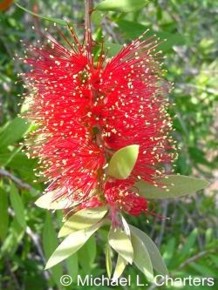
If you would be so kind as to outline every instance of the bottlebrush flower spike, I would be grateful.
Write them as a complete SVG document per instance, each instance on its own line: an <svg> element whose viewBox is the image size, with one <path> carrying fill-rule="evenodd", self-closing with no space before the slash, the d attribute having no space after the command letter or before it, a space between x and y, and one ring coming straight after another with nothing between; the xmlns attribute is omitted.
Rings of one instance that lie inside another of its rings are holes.
<svg viewBox="0 0 218 290"><path fill-rule="evenodd" d="M160 67L157 61L158 55L154 52L158 42L152 37L146 39L145 34L123 47L119 53L111 59L106 56L103 49L96 59L93 55L91 49L92 42L84 44L80 43L74 31L71 29L71 39L66 41L66 47L49 37L47 45L40 44L29 47L25 61L32 69L25 75L27 84L29 109L25 116L36 124L37 129L29 135L26 142L30 156L39 157L41 173L45 180L50 183L46 191L50 193L53 200L61 199L67 201L63 207L70 208L77 204L76 210L86 207L97 207L105 204L133 215L137 215L147 210L147 201L142 197L138 196L133 187L135 182L141 179L153 184L155 179L164 175L164 166L172 161L173 156L171 151L173 144L169 135L171 130L171 120L166 111L168 104L165 98L167 90L162 81ZM107 176L107 166L115 151L132 144L139 144L139 155L135 166L131 174L128 178L121 180Z"/></svg>

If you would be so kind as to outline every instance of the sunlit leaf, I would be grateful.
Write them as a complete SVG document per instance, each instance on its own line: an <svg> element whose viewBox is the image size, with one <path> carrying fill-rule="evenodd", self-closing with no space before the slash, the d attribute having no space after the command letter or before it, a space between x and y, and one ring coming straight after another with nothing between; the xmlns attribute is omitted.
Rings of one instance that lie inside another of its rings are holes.
<svg viewBox="0 0 218 290"><path fill-rule="evenodd" d="M112 261L111 254L112 256L112 251L109 244L107 244L106 247L105 251L106 267L107 274L110 279L112 272Z"/></svg>
<svg viewBox="0 0 218 290"><path fill-rule="evenodd" d="M138 157L139 151L139 145L129 145L115 152L111 159L109 163L108 170L107 174L115 178L120 179L126 179L130 174L134 167Z"/></svg>
<svg viewBox="0 0 218 290"><path fill-rule="evenodd" d="M155 244L148 235L147 235L142 231L135 227L131 225L129 225L131 231L134 235L139 237L140 239L144 244L148 252L154 269L159 273L163 275L167 275L168 273L168 271L165 264L157 247Z"/></svg>
<svg viewBox="0 0 218 290"><path fill-rule="evenodd" d="M129 225L123 216L121 216L121 220L123 224L124 231L129 237L131 234Z"/></svg>
<svg viewBox="0 0 218 290"><path fill-rule="evenodd" d="M153 268L149 253L145 245L139 237L138 235L132 234L132 243L134 250L134 259L133 261L134 263L141 272L150 280L153 278Z"/></svg>
<svg viewBox="0 0 218 290"><path fill-rule="evenodd" d="M58 236L61 237L65 236L77 230L88 228L93 225L100 221L106 214L108 210L108 208L104 206L105 207L87 208L83 209L77 212L70 217L64 224L60 231Z"/></svg>
<svg viewBox="0 0 218 290"><path fill-rule="evenodd" d="M128 264L126 260L120 255L118 254L117 262L115 268L113 276L113 278L111 279L116 280L122 275L122 274L125 269L127 264Z"/></svg>
<svg viewBox="0 0 218 290"><path fill-rule="evenodd" d="M103 11L110 11L127 12L136 11L143 8L148 2L148 0L118 0L105 0L101 2L95 7L95 9Z"/></svg>
<svg viewBox="0 0 218 290"><path fill-rule="evenodd" d="M171 175L166 178L157 179L157 184L161 184L157 187L149 183L142 180L137 182L134 186L139 194L147 198L148 199L153 199L158 198L156 199L175 198L180 197L188 194L192 194L202 189L206 188L209 184L206 180L187 176L177 175Z"/></svg>
<svg viewBox="0 0 218 290"><path fill-rule="evenodd" d="M45 194L44 194L36 200L35 204L39 207L47 209L55 209L53 210L63 209L75 206L79 204L81 202L76 202L74 203L65 196L66 197L55 198L56 191L51 191Z"/></svg>
<svg viewBox="0 0 218 290"><path fill-rule="evenodd" d="M45 269L48 269L54 266L67 258L75 253L82 247L95 231L97 231L101 225L100 223L88 229L81 230L74 232L65 238L63 241L54 252L49 259L46 265Z"/></svg>
<svg viewBox="0 0 218 290"><path fill-rule="evenodd" d="M111 228L109 233L109 237L108 238L110 246L119 254L129 263L132 264L133 260L133 247L131 242L131 238L124 232L119 228L114 229L112 228Z"/></svg>

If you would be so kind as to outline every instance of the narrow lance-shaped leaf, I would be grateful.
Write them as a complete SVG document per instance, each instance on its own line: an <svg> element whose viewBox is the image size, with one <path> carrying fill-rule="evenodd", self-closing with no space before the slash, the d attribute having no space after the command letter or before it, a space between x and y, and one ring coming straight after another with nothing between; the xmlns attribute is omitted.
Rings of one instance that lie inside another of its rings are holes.
<svg viewBox="0 0 218 290"><path fill-rule="evenodd" d="M146 182L142 180L138 181L134 186L135 190L141 195L147 198L148 199L156 199L175 198L183 196L188 194L192 194L202 189L207 187L209 183L206 180L202 179L195 178L187 176L177 175L170 175L165 178L161 178L156 180L157 184L159 184L159 186L155 186Z"/></svg>
<svg viewBox="0 0 218 290"><path fill-rule="evenodd" d="M159 273L163 275L167 275L168 273L168 271L165 264L157 247L155 244L148 235L147 235L142 231L135 227L131 225L129 225L131 231L133 235L138 236L140 239L144 244L148 252L154 269Z"/></svg>
<svg viewBox="0 0 218 290"><path fill-rule="evenodd" d="M52 253L58 245L58 241L55 229L54 230L54 226L52 222L51 213L49 212L47 212L45 222L43 229L42 240L43 247L46 259L47 258L52 254ZM56 283L59 283L60 278L62 275L62 269L61 265L56 265L51 271L51 273Z"/></svg>
<svg viewBox="0 0 218 290"><path fill-rule="evenodd" d="M149 253L145 245L139 237L139 236L136 235L132 233L132 242L134 250L134 259L133 261L134 263L141 272L150 280L153 278L153 268Z"/></svg>
<svg viewBox="0 0 218 290"><path fill-rule="evenodd" d="M36 17L46 20L50 22L56 23L63 26L67 26L67 22L63 20L55 18L53 18L45 16L40 15L29 10L22 6L17 3L15 3L17 6L18 7L24 11Z"/></svg>
<svg viewBox="0 0 218 290"><path fill-rule="evenodd" d="M66 265L68 273L71 277L73 280L74 281L76 280L78 276L79 268L78 254L77 252L75 253L66 260Z"/></svg>
<svg viewBox="0 0 218 290"><path fill-rule="evenodd" d="M93 236L89 238L89 239L77 253L78 255L78 260L82 270L87 274L89 274L90 273L93 266L94 261L96 257L96 240L94 236Z"/></svg>
<svg viewBox="0 0 218 290"><path fill-rule="evenodd" d="M110 279L112 272L112 259L111 257L112 253L112 249L111 249L109 244L107 244L105 250L105 254L106 268L107 274Z"/></svg>
<svg viewBox="0 0 218 290"><path fill-rule="evenodd" d="M118 254L117 262L115 268L112 280L117 280L122 274L125 269L126 265L128 264L126 260L120 255Z"/></svg>
<svg viewBox="0 0 218 290"><path fill-rule="evenodd" d="M8 204L8 197L7 192L3 191L3 190L0 185L0 212L1 216L0 229L0 240L4 240L7 234L9 221Z"/></svg>
<svg viewBox="0 0 218 290"><path fill-rule="evenodd" d="M133 260L133 248L130 237L124 232L119 228L114 229L112 228L111 227L109 234L109 238L108 236L110 246L119 254L129 263L132 264Z"/></svg>
<svg viewBox="0 0 218 290"><path fill-rule="evenodd" d="M78 251L94 233L94 232L98 230L101 225L100 223L90 228L81 230L76 232L74 232L65 238L63 242L57 248L49 259L46 265L45 269L51 268L52 267L64 260Z"/></svg>
<svg viewBox="0 0 218 290"><path fill-rule="evenodd" d="M185 260L188 256L189 258L189 256L193 249L196 244L196 240L198 236L199 232L197 228L194 228L194 229L190 234L186 240L184 244L183 248L180 249L180 256L181 260L183 259Z"/></svg>
<svg viewBox="0 0 218 290"><path fill-rule="evenodd" d="M139 145L129 145L115 152L111 159L109 163L108 170L107 174L112 177L119 179L126 179L131 173L134 167L138 157L139 151Z"/></svg>
<svg viewBox="0 0 218 290"><path fill-rule="evenodd" d="M48 209L56 210L60 209L64 209L78 205L81 202L79 201L78 201L74 203L66 197L55 198L56 191L51 191L45 194L44 194L37 199L35 203L38 207Z"/></svg>
<svg viewBox="0 0 218 290"><path fill-rule="evenodd" d="M23 201L20 195L19 194L18 190L14 184L11 184L10 198L11 204L15 213L15 217L18 223L24 228L26 227L25 215Z"/></svg>
<svg viewBox="0 0 218 290"><path fill-rule="evenodd" d="M124 231L128 236L131 236L130 228L129 225L123 216L121 214L121 220L123 225Z"/></svg>
<svg viewBox="0 0 218 290"><path fill-rule="evenodd" d="M136 11L143 8L148 2L148 0L118 0L104 0L95 7L95 9L103 11L110 11L127 12Z"/></svg>
<svg viewBox="0 0 218 290"><path fill-rule="evenodd" d="M86 208L79 211L72 215L64 224L60 231L58 236L61 237L65 236L77 230L88 228L100 221L106 214L108 210L109 209L105 206L103 207L90 208L86 209Z"/></svg>

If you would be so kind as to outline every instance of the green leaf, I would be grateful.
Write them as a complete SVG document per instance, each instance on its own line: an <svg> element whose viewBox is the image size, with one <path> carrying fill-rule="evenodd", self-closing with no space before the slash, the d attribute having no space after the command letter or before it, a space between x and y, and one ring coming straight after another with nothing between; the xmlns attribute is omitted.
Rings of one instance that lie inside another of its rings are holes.
<svg viewBox="0 0 218 290"><path fill-rule="evenodd" d="M108 210L108 208L104 206L105 207L87 208L83 209L77 212L68 219L64 224L59 233L58 237L63 237L75 231L88 228L97 223L105 216Z"/></svg>
<svg viewBox="0 0 218 290"><path fill-rule="evenodd" d="M191 268L195 270L201 275L204 277L212 277L216 279L217 277L217 269L214 269L210 267L210 266L205 263L205 258L203 262L202 260L202 265L199 260L198 263L194 262L190 263L189 266Z"/></svg>
<svg viewBox="0 0 218 290"><path fill-rule="evenodd" d="M112 272L112 260L111 255L112 257L112 251L109 244L107 244L105 250L106 267L107 274L110 279Z"/></svg>
<svg viewBox="0 0 218 290"><path fill-rule="evenodd" d="M9 233L4 241L2 246L1 249L1 253L9 258L10 257L14 257L15 252L16 252L18 247L22 240L25 232L25 229L20 225L15 217L11 223L10 225L9 232Z"/></svg>
<svg viewBox="0 0 218 290"><path fill-rule="evenodd" d="M110 57L112 57L116 55L123 47L122 45L115 43L113 43L105 41L104 44L104 48L106 52L106 56L107 55Z"/></svg>
<svg viewBox="0 0 218 290"><path fill-rule="evenodd" d="M128 262L128 263L132 264L133 260L133 248L130 237L119 228L114 229L111 227L109 234L109 238L108 236L110 246Z"/></svg>
<svg viewBox="0 0 218 290"><path fill-rule="evenodd" d="M66 264L68 272L68 273L71 277L73 280L74 282L77 278L79 269L78 253L77 252L75 253L66 260Z"/></svg>
<svg viewBox="0 0 218 290"><path fill-rule="evenodd" d="M0 140L1 148L6 147L13 144L21 139L27 131L30 126L30 124L25 120L21 118L18 117L14 119L6 124L0 131Z"/></svg>
<svg viewBox="0 0 218 290"><path fill-rule="evenodd" d="M58 245L58 241L56 233L54 229L54 226L52 222L51 213L49 212L47 212L43 229L42 238L43 247L46 259L47 258L52 254L52 253Z"/></svg>
<svg viewBox="0 0 218 290"><path fill-rule="evenodd" d="M38 198L35 203L38 207L46 209L54 209L52 210L64 209L78 205L80 203L81 203L80 201L72 203L72 201L66 197L61 197L57 199L57 197L55 200L56 191L51 191L47 193Z"/></svg>
<svg viewBox="0 0 218 290"><path fill-rule="evenodd" d="M108 170L107 174L115 178L120 179L126 179L131 173L134 167L138 157L139 151L139 145L129 145L115 152L111 159L109 163Z"/></svg>
<svg viewBox="0 0 218 290"><path fill-rule="evenodd" d="M63 20L55 18L48 17L42 16L27 9L17 3L15 3L17 6L18 7L24 11L34 16L48 21L51 22L58 24L62 26L67 26L67 22Z"/></svg>
<svg viewBox="0 0 218 290"><path fill-rule="evenodd" d="M0 165L3 167L7 166L20 151L21 149L21 147L15 149L11 151L10 151L7 149L5 149L3 153L0 153Z"/></svg>
<svg viewBox="0 0 218 290"><path fill-rule="evenodd" d="M130 229L132 233L133 234L139 237L144 244L148 252L154 269L159 273L163 275L167 275L168 273L168 271L165 264L157 247L155 244L148 235L147 235L142 231L135 227L131 225L129 225Z"/></svg>
<svg viewBox="0 0 218 290"><path fill-rule="evenodd" d="M8 196L6 192L0 187L0 213L1 217L0 228L0 240L4 240L7 234L8 230L9 219L8 208Z"/></svg>
<svg viewBox="0 0 218 290"><path fill-rule="evenodd" d="M206 180L202 179L195 178L187 176L177 175L170 175L165 178L161 178L156 180L157 183L162 185L157 187L142 180L138 181L134 186L134 187L138 193L148 199L155 199L175 198L183 196L188 194L192 194L208 186L209 184Z"/></svg>
<svg viewBox="0 0 218 290"><path fill-rule="evenodd" d="M21 227L26 228L26 226L25 215L23 202L21 196L19 194L18 190L14 184L11 184L10 193L10 199L12 207L15 213L15 217L17 221L21 226Z"/></svg>
<svg viewBox="0 0 218 290"><path fill-rule="evenodd" d="M134 259L133 261L134 263L141 272L150 280L153 278L153 268L149 253L145 245L141 239L140 240L139 236L132 233L132 243L134 251Z"/></svg>
<svg viewBox="0 0 218 290"><path fill-rule="evenodd" d="M119 29L123 34L125 38L133 39L138 37L139 36L144 32L149 29L149 30L146 34L145 39L146 37L148 38L152 36L156 35L157 39L160 39L159 43L157 50L161 50L165 53L172 50L174 45L182 45L186 44L186 40L182 34L176 33L170 33L166 31L153 31L152 26L144 25L140 23L126 20L122 18L118 18L116 21L119 27Z"/></svg>
<svg viewBox="0 0 218 290"><path fill-rule="evenodd" d="M54 266L67 258L75 253L82 247L95 231L97 231L101 225L101 223L98 223L98 224L90 228L81 230L73 233L66 237L54 252L49 259L46 265L45 269L48 269Z"/></svg>
<svg viewBox="0 0 218 290"><path fill-rule="evenodd" d="M117 262L115 268L112 280L117 280L122 274L125 269L127 264L128 264L126 260L119 254L118 255Z"/></svg>
<svg viewBox="0 0 218 290"><path fill-rule="evenodd" d="M96 10L107 11L127 12L129 12L139 10L145 7L145 6L148 2L148 0L118 0L104 0L95 7Z"/></svg>
<svg viewBox="0 0 218 290"><path fill-rule="evenodd" d="M52 222L51 214L48 212L47 211L45 222L43 229L42 238L42 242L45 255L46 258L48 258L52 253L58 245L58 241L56 233L54 229L54 226ZM60 277L63 275L62 268L60 265L56 265L51 271L52 276L57 285L58 283L59 285Z"/></svg>
<svg viewBox="0 0 218 290"><path fill-rule="evenodd" d="M183 247L180 251L179 256L181 259L182 262L184 259L189 257L192 252L193 248L195 245L196 240L198 235L198 230L196 227L190 234L188 238L186 240Z"/></svg>
<svg viewBox="0 0 218 290"><path fill-rule="evenodd" d="M168 265L170 264L172 260L174 261L173 257L176 255L177 251L176 244L176 240L174 236L172 236L167 242L164 248L165 248L164 250L163 257L166 262L167 266Z"/></svg>

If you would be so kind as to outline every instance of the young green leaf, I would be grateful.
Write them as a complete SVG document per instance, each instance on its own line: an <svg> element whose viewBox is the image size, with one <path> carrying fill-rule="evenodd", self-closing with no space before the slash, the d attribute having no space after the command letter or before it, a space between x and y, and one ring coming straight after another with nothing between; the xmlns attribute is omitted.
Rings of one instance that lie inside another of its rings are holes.
<svg viewBox="0 0 218 290"><path fill-rule="evenodd" d="M112 177L119 179L126 179L131 173L134 167L138 157L139 151L139 145L129 145L115 152L111 159L109 163L108 170L107 174Z"/></svg>
<svg viewBox="0 0 218 290"><path fill-rule="evenodd" d="M129 263L132 264L133 260L133 247L131 242L131 238L124 232L119 228L114 229L112 228L111 227L109 234L109 238L108 236L110 246L119 254Z"/></svg>
<svg viewBox="0 0 218 290"><path fill-rule="evenodd" d="M78 251L94 233L98 230L101 225L99 222L98 224L94 226L87 229L83 229L79 231L74 232L65 238L62 242L57 248L51 256L48 261L46 265L45 269L48 269L54 266L64 260Z"/></svg>
<svg viewBox="0 0 218 290"><path fill-rule="evenodd" d="M138 236L140 239L144 244L148 252L154 269L159 273L163 275L167 275L168 273L168 271L165 264L157 247L150 237L143 232L137 228L131 225L129 225L131 231L133 235Z"/></svg>
<svg viewBox="0 0 218 290"><path fill-rule="evenodd" d="M27 9L17 3L15 3L17 6L18 7L24 11L34 16L48 21L51 22L58 24L62 26L67 26L67 22L63 20L55 18L48 17L42 16Z"/></svg>
<svg viewBox="0 0 218 290"><path fill-rule="evenodd" d="M134 186L139 194L147 198L148 199L155 199L175 198L183 196L188 194L192 194L202 189L207 187L209 184L206 180L187 176L177 175L170 175L165 178L161 178L156 180L157 183L162 184L158 187L148 183L142 180L138 181Z"/></svg>
<svg viewBox="0 0 218 290"><path fill-rule="evenodd" d="M104 0L95 7L96 10L107 11L127 12L136 11L142 9L148 2L148 0L118 0Z"/></svg>
<svg viewBox="0 0 218 290"><path fill-rule="evenodd" d="M107 244L105 250L105 254L106 268L107 274L110 279L112 272L112 261L111 254L112 256L112 251L109 244Z"/></svg>
<svg viewBox="0 0 218 290"><path fill-rule="evenodd" d="M105 216L108 210L109 209L105 206L101 207L91 208L86 208L81 210L77 212L73 215L65 222L58 235L60 237L62 237L72 233L73 232L82 229L88 228L97 223Z"/></svg>
<svg viewBox="0 0 218 290"><path fill-rule="evenodd" d="M141 272L150 280L153 278L153 268L149 253L145 245L141 239L140 240L139 236L132 233L131 239L132 237L132 243L134 251L134 259L133 261L134 263Z"/></svg>
<svg viewBox="0 0 218 290"><path fill-rule="evenodd" d="M115 268L112 280L117 280L122 274L125 269L126 265L128 264L126 260L119 254L118 255L117 262Z"/></svg>

